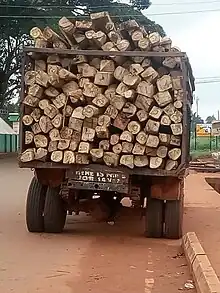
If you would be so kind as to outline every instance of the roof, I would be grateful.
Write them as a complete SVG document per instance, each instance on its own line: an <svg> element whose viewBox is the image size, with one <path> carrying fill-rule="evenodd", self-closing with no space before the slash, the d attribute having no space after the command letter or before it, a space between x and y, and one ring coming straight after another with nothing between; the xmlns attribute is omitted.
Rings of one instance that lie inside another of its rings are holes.
<svg viewBox="0 0 220 293"><path fill-rule="evenodd" d="M0 117L0 134L16 134L14 130Z"/></svg>

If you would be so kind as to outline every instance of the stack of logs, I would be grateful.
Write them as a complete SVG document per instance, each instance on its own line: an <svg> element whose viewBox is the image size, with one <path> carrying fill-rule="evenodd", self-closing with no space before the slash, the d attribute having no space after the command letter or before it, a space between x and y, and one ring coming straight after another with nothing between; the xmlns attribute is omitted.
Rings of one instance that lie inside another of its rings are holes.
<svg viewBox="0 0 220 293"><path fill-rule="evenodd" d="M176 169L180 163L181 156L183 91L182 84L182 75L179 58L167 57L126 57L110 55L107 57L79 56L48 54L32 55L34 65L31 69L26 71L24 79L25 85L25 95L22 99L23 105L23 121L24 138L23 149L20 158L21 162L28 162L37 160L67 164L86 164L95 163L113 166L123 165L130 168L150 166L148 168L171 170ZM91 21L71 21L64 17L59 22L59 27L62 35L59 35L47 26L44 30L36 27L29 32L35 41L35 47L42 48L77 49L92 49L108 51L148 51L159 52L178 51L167 37L162 38L157 32L149 33L134 20L127 21L116 27L106 12L91 14Z"/></svg>

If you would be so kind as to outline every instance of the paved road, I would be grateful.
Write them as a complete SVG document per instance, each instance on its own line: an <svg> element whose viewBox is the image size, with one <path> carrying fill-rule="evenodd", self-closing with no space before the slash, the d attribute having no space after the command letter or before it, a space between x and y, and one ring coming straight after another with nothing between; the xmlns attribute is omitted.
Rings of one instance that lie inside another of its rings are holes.
<svg viewBox="0 0 220 293"><path fill-rule="evenodd" d="M159 293L164 292L175 293L184 286L185 282L190 278L184 257L181 254L180 241L153 240L142 237L142 225L139 218L121 221L114 226L110 226L106 224L88 223L89 217L69 217L64 233L60 235L31 234L26 231L24 215L25 203L25 197L32 174L30 170L22 170L17 168L15 159L0 159L0 292L9 293L13 292L18 293L72 293L76 292L81 293L89 292L96 293L100 292L111 293L137 293L141 292L148 293ZM194 293L194 289L189 292Z"/></svg>

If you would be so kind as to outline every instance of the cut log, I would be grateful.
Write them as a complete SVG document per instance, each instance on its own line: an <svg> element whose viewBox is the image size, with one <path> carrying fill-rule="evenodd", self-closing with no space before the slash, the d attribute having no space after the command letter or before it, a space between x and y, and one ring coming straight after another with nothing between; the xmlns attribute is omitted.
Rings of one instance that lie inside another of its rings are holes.
<svg viewBox="0 0 220 293"><path fill-rule="evenodd" d="M135 168L134 167L134 156L132 155L122 155L120 159L120 165L126 166L127 167L131 169Z"/></svg>
<svg viewBox="0 0 220 293"><path fill-rule="evenodd" d="M115 69L115 64L113 60L109 60L105 59L107 60L101 60L100 63L100 71L105 72L107 72L114 73Z"/></svg>
<svg viewBox="0 0 220 293"><path fill-rule="evenodd" d="M176 58L170 57L166 57L163 62L163 66L170 68L170 69L174 69L176 67L177 63L175 59Z"/></svg>
<svg viewBox="0 0 220 293"><path fill-rule="evenodd" d="M148 115L146 111L144 110L139 110L139 112L138 110L136 114L137 116L137 117L140 122L144 122L148 119Z"/></svg>
<svg viewBox="0 0 220 293"><path fill-rule="evenodd" d="M171 124L171 127L170 125L173 135L178 135L176 136L181 135L182 135L183 131L182 123L179 123L175 124Z"/></svg>
<svg viewBox="0 0 220 293"><path fill-rule="evenodd" d="M110 144L108 140L101 140L99 143L99 149L103 149L105 151L109 151L110 148Z"/></svg>
<svg viewBox="0 0 220 293"><path fill-rule="evenodd" d="M47 72L49 76L58 75L58 74L62 67L56 64L48 64L47 67ZM60 59L59 60L60 62Z"/></svg>
<svg viewBox="0 0 220 293"><path fill-rule="evenodd" d="M40 28L38 27L33 27L30 31L30 36L34 39L38 39L38 38L42 39L43 38L43 34Z"/></svg>
<svg viewBox="0 0 220 293"><path fill-rule="evenodd" d="M101 48L106 42L107 38L106 34L102 31L98 30L100 31L95 32L93 35L93 41L98 48Z"/></svg>
<svg viewBox="0 0 220 293"><path fill-rule="evenodd" d="M53 151L51 154L51 161L52 161L56 163L62 162L63 158L63 151L59 150L55 150L57 151Z"/></svg>
<svg viewBox="0 0 220 293"><path fill-rule="evenodd" d="M143 71L141 75L143 79L145 79L147 82L152 83L157 79L159 75L158 72L152 67L150 66L148 67Z"/></svg>
<svg viewBox="0 0 220 293"><path fill-rule="evenodd" d="M136 142L132 151L133 154L136 155L144 155L145 151L145 146L141 144L140 144L137 142Z"/></svg>
<svg viewBox="0 0 220 293"><path fill-rule="evenodd" d="M39 108L35 108L31 114L30 114L33 119L35 122L39 122L41 116L41 112Z"/></svg>
<svg viewBox="0 0 220 293"><path fill-rule="evenodd" d="M43 133L49 133L49 132L53 127L52 123L49 117L45 116L41 116L40 120L39 121L39 125Z"/></svg>
<svg viewBox="0 0 220 293"><path fill-rule="evenodd" d="M119 154L117 155L121 154L122 150L122 145L119 143L117 144L112 147L112 151L116 154Z"/></svg>
<svg viewBox="0 0 220 293"><path fill-rule="evenodd" d="M53 48L66 49L67 49L68 45L68 43L55 32L49 27L46 27L43 32L43 37L48 41L52 43L53 47Z"/></svg>
<svg viewBox="0 0 220 293"><path fill-rule="evenodd" d="M32 131L35 135L41 133L42 131L39 125L39 123L36 123L32 125L31 128Z"/></svg>
<svg viewBox="0 0 220 293"><path fill-rule="evenodd" d="M119 143L120 137L120 135L118 134L112 134L110 138L110 143L111 145L115 145Z"/></svg>
<svg viewBox="0 0 220 293"><path fill-rule="evenodd" d="M122 82L121 82L116 89L116 93L119 95L123 96L125 92L129 90L129 87Z"/></svg>
<svg viewBox="0 0 220 293"><path fill-rule="evenodd" d="M115 44L121 41L122 40L122 36L120 35L121 34L115 31L110 31L108 34L108 38L109 38L111 42Z"/></svg>
<svg viewBox="0 0 220 293"><path fill-rule="evenodd" d="M52 119L51 123L52 121L52 124L54 127L59 129L59 127L60 129L63 123L63 115L62 114L58 114Z"/></svg>
<svg viewBox="0 0 220 293"><path fill-rule="evenodd" d="M81 132L83 124L83 121L79 119L71 117L69 119L69 123L68 127L76 131Z"/></svg>
<svg viewBox="0 0 220 293"><path fill-rule="evenodd" d="M77 79L76 75L72 73L64 68L62 68L60 69L58 74L60 78L66 81L70 81L75 80Z"/></svg>
<svg viewBox="0 0 220 293"><path fill-rule="evenodd" d="M88 154L83 154L77 153L75 156L75 162L76 164L85 165L89 164L89 159Z"/></svg>
<svg viewBox="0 0 220 293"><path fill-rule="evenodd" d="M132 75L137 75L141 74L144 70L144 68L139 64L131 64L129 70Z"/></svg>
<svg viewBox="0 0 220 293"><path fill-rule="evenodd" d="M165 170L170 171L177 169L178 165L178 163L179 162L175 161L168 159L166 163Z"/></svg>
<svg viewBox="0 0 220 293"><path fill-rule="evenodd" d="M116 80L117 78L117 80L122 81L124 76L128 71L123 67L122 66L118 66L118 68L117 66L114 72L114 76Z"/></svg>
<svg viewBox="0 0 220 293"><path fill-rule="evenodd" d="M132 59L134 63L141 64L145 58L146 57L140 56L136 56L131 58ZM138 48L133 51L140 51L140 49Z"/></svg>
<svg viewBox="0 0 220 293"><path fill-rule="evenodd" d="M75 91L79 88L77 83L75 81L71 81L63 85L62 89L65 95L66 94L68 96L72 96Z"/></svg>
<svg viewBox="0 0 220 293"><path fill-rule="evenodd" d="M111 118L109 116L105 115L102 115L98 117L98 125L100 126L104 126L106 127L110 126L111 122ZM96 124L95 128L97 126Z"/></svg>
<svg viewBox="0 0 220 293"><path fill-rule="evenodd" d="M141 80L140 76L131 74L132 73L127 73L126 75L125 73L122 80L124 84L130 87L136 87L141 81Z"/></svg>
<svg viewBox="0 0 220 293"><path fill-rule="evenodd" d="M101 60L100 58L96 57L92 58L92 59L89 63L89 65L97 69L98 70L103 71L100 69L101 67L101 62L105 60ZM104 71L106 70L102 70Z"/></svg>
<svg viewBox="0 0 220 293"><path fill-rule="evenodd" d="M140 28L139 24L135 21L137 20L132 19L130 20L128 20L119 24L121 25L119 26L120 30L131 31L135 29L139 29Z"/></svg>
<svg viewBox="0 0 220 293"><path fill-rule="evenodd" d="M150 162L149 167L152 169L157 169L162 166L163 162L163 159L159 157L150 157Z"/></svg>
<svg viewBox="0 0 220 293"><path fill-rule="evenodd" d="M89 78L80 78L79 82L79 86L80 88L84 88L84 87L86 83L90 83L90 82Z"/></svg>
<svg viewBox="0 0 220 293"><path fill-rule="evenodd" d="M74 24L65 17L62 17L59 21L59 27L63 35L68 42L71 48L72 47L73 47L75 42L74 42L73 38L73 34L75 30L75 28Z"/></svg>
<svg viewBox="0 0 220 293"><path fill-rule="evenodd" d="M50 130L49 135L50 140L53 141L59 141L61 139L59 130L57 128L53 128L55 129Z"/></svg>
<svg viewBox="0 0 220 293"><path fill-rule="evenodd" d="M176 77L172 77L172 86L174 90L182 90L183 88L182 83L183 85L183 77L181 76L174 76Z"/></svg>
<svg viewBox="0 0 220 293"><path fill-rule="evenodd" d="M47 59L47 64L59 64L60 66L61 62L60 57L56 54L52 54L48 56Z"/></svg>
<svg viewBox="0 0 220 293"><path fill-rule="evenodd" d="M24 80L25 84L28 85L34 85L36 81L36 74L38 74L34 71L28 71L25 73Z"/></svg>
<svg viewBox="0 0 220 293"><path fill-rule="evenodd" d="M158 119L159 119L163 112L163 110L161 108L154 106L153 107L150 111L149 114L149 116L157 120Z"/></svg>
<svg viewBox="0 0 220 293"><path fill-rule="evenodd" d="M87 127L90 128L95 129L95 128L98 124L98 118L94 117L90 118L85 118L83 122L83 127Z"/></svg>
<svg viewBox="0 0 220 293"><path fill-rule="evenodd" d="M24 162L29 162L34 160L35 158L35 149L31 148L26 150L21 154L20 159L20 161L26 163Z"/></svg>
<svg viewBox="0 0 220 293"><path fill-rule="evenodd" d="M57 151L58 141L50 141L48 147L48 152L51 153L55 151Z"/></svg>
<svg viewBox="0 0 220 293"><path fill-rule="evenodd" d="M94 83L95 84L101 86L109 86L113 81L113 74L109 72L97 72L95 76Z"/></svg>
<svg viewBox="0 0 220 293"><path fill-rule="evenodd" d="M127 127L130 132L134 135L138 134L140 132L141 128L141 126L139 122L135 121L131 121L131 123L130 121Z"/></svg>
<svg viewBox="0 0 220 293"><path fill-rule="evenodd" d="M69 117L72 115L73 109L70 105L66 105L63 109L62 112L64 116Z"/></svg>
<svg viewBox="0 0 220 293"><path fill-rule="evenodd" d="M45 135L39 134L38 134L34 136L34 142L36 147L38 148L42 147L40 148L46 148L48 144L48 139Z"/></svg>
<svg viewBox="0 0 220 293"><path fill-rule="evenodd" d="M173 104L171 103L167 105L163 110L166 115L170 116L174 114L176 110Z"/></svg>
<svg viewBox="0 0 220 293"><path fill-rule="evenodd" d="M110 104L118 110L121 111L125 104L125 99L124 97L119 95L115 95L115 96L111 98L110 103Z"/></svg>
<svg viewBox="0 0 220 293"><path fill-rule="evenodd" d="M96 163L97 162L101 162L102 157L103 159L104 154L104 150L99 148L100 149L91 149L90 152L91 158L92 156L92 161Z"/></svg>
<svg viewBox="0 0 220 293"><path fill-rule="evenodd" d="M56 98L60 93L57 89L51 86L52 87L48 87L45 91L46 92L44 92L46 96L47 94L47 96L52 98Z"/></svg>
<svg viewBox="0 0 220 293"><path fill-rule="evenodd" d="M131 118L135 116L137 109L137 107L133 104L129 102L127 102L123 108L122 111L125 115L126 113L126 117L128 118Z"/></svg>
<svg viewBox="0 0 220 293"><path fill-rule="evenodd" d="M160 144L167 145L171 144L170 143L170 135L168 134L163 133L159 133L159 136Z"/></svg>
<svg viewBox="0 0 220 293"><path fill-rule="evenodd" d="M113 123L113 126L121 130L125 130L127 126L130 121L130 120L127 116L127 114L121 112L121 113L118 114Z"/></svg>
<svg viewBox="0 0 220 293"><path fill-rule="evenodd" d="M61 150L65 150L69 148L70 143L70 139L61 139L60 141L59 139L58 145L58 149Z"/></svg>
<svg viewBox="0 0 220 293"><path fill-rule="evenodd" d="M76 131L73 131L72 137L70 143L69 149L72 151L76 151L80 142L81 137L81 133Z"/></svg>
<svg viewBox="0 0 220 293"><path fill-rule="evenodd" d="M154 94L154 99L155 99L159 107L163 107L167 105L172 102L172 98L169 92L167 91L163 91L165 92L158 92L155 96Z"/></svg>
<svg viewBox="0 0 220 293"><path fill-rule="evenodd" d="M39 100L42 96L43 94L43 90L44 91L42 87L37 84L33 84L35 85L30 85L28 91L28 95L39 98Z"/></svg>
<svg viewBox="0 0 220 293"><path fill-rule="evenodd" d="M180 111L176 110L170 117L171 121L175 123L175 124L183 122L182 121L183 115Z"/></svg>
<svg viewBox="0 0 220 293"><path fill-rule="evenodd" d="M179 136L171 135L170 144L170 145L180 147L181 145L181 137Z"/></svg>
<svg viewBox="0 0 220 293"><path fill-rule="evenodd" d="M122 153L129 154L131 154L133 147L134 146L133 143L125 141L123 141L122 144Z"/></svg>
<svg viewBox="0 0 220 293"><path fill-rule="evenodd" d="M77 65L79 75L80 74L83 74L81 75L85 78L94 78L97 72L97 69L96 68L91 66L87 63L82 63Z"/></svg>
<svg viewBox="0 0 220 293"><path fill-rule="evenodd" d="M166 115L162 115L161 120L161 125L166 126L170 126L171 122L171 121L170 117Z"/></svg>
<svg viewBox="0 0 220 293"><path fill-rule="evenodd" d="M105 126L96 126L95 130L96 134L97 137L101 139L108 139L110 134L109 131L109 129Z"/></svg>
<svg viewBox="0 0 220 293"><path fill-rule="evenodd" d="M36 48L47 48L49 44L48 41L42 38L39 38L35 39L35 45L34 43L35 47Z"/></svg>
<svg viewBox="0 0 220 293"><path fill-rule="evenodd" d="M166 158L168 152L168 148L165 146L159 146L157 150L157 156L161 158Z"/></svg>
<svg viewBox="0 0 220 293"><path fill-rule="evenodd" d="M85 115L83 113L84 108L82 107L78 107L74 109L72 113L71 117L79 119L83 119L81 120L85 119Z"/></svg>
<svg viewBox="0 0 220 293"><path fill-rule="evenodd" d="M183 105L182 101L178 100L176 100L173 105L175 105L173 106L177 109L181 109L183 106Z"/></svg>
<svg viewBox="0 0 220 293"><path fill-rule="evenodd" d="M126 130L125 131L124 130L120 136L120 140L123 141L132 142L134 139L134 137L132 133Z"/></svg>
<svg viewBox="0 0 220 293"><path fill-rule="evenodd" d="M134 42L135 46L137 46L138 42L144 37L143 32L139 29L135 30L134 30L130 33L132 41Z"/></svg>
<svg viewBox="0 0 220 293"><path fill-rule="evenodd" d="M113 30L115 30L115 28L114 24L111 19L108 12L98 12L90 14L90 19L92 20L93 26L97 29L103 30L107 33L108 33Z"/></svg>
<svg viewBox="0 0 220 293"><path fill-rule="evenodd" d="M49 83L54 87L58 89L62 88L62 87L64 84L64 80L61 80L61 79L58 74L52 74L54 75L50 75L49 78Z"/></svg>
<svg viewBox="0 0 220 293"><path fill-rule="evenodd" d="M129 40L124 39L120 40L120 41L116 43L116 46L119 51L129 51L131 48L130 42L128 41Z"/></svg>
<svg viewBox="0 0 220 293"><path fill-rule="evenodd" d="M97 95L102 93L102 89L96 85L90 82L88 84L87 82L84 86L83 93L86 97L95 98Z"/></svg>
<svg viewBox="0 0 220 293"><path fill-rule="evenodd" d="M75 156L74 152L73 152L69 150L65 150L64 152L63 159L63 163L66 164L74 164L75 162Z"/></svg>
<svg viewBox="0 0 220 293"><path fill-rule="evenodd" d="M22 118L22 120L23 124L28 126L32 124L33 124L34 119L33 118L31 115L24 115Z"/></svg>
<svg viewBox="0 0 220 293"><path fill-rule="evenodd" d="M111 85L110 85L107 90L106 90L104 94L105 94L106 97L110 100L115 96L116 92L117 85L115 84Z"/></svg>
<svg viewBox="0 0 220 293"><path fill-rule="evenodd" d="M149 147L146 146L145 150L145 154L149 156L155 157L157 154L157 148L153 148Z"/></svg>
<svg viewBox="0 0 220 293"><path fill-rule="evenodd" d="M47 66L45 61L43 60L35 60L35 65L34 70L36 71L41 70L46 72L46 68Z"/></svg>
<svg viewBox="0 0 220 293"><path fill-rule="evenodd" d="M47 105L49 106L44 109L44 114L50 118L51 119L53 119L58 113L59 115L59 110L53 105Z"/></svg>
<svg viewBox="0 0 220 293"><path fill-rule="evenodd" d="M139 83L137 87L137 93L140 95L146 96L147 97L152 98L154 94L154 88L153 84L148 83L150 82L143 81Z"/></svg>
<svg viewBox="0 0 220 293"><path fill-rule="evenodd" d="M108 166L117 167L119 163L119 155L116 154L112 152L105 152L103 158L104 163Z"/></svg>
<svg viewBox="0 0 220 293"><path fill-rule="evenodd" d="M47 156L48 152L48 150L43 148L38 148L36 151L35 156L35 160L46 161Z"/></svg>
<svg viewBox="0 0 220 293"><path fill-rule="evenodd" d="M84 103L85 99L83 95L83 93L82 89L78 89L76 90L71 92L71 96L69 97L72 104L78 104L82 102Z"/></svg>
<svg viewBox="0 0 220 293"><path fill-rule="evenodd" d="M58 95L53 101L53 103L57 109L61 109L62 108L66 105L67 101L67 98L65 94L62 93Z"/></svg>
<svg viewBox="0 0 220 293"><path fill-rule="evenodd" d="M134 156L134 163L135 167L144 167L148 166L149 160L148 162L148 157L146 156Z"/></svg>
<svg viewBox="0 0 220 293"><path fill-rule="evenodd" d="M117 50L115 47L114 43L110 42L106 42L102 47L102 50L105 51L111 51L112 49L116 49Z"/></svg>
<svg viewBox="0 0 220 293"><path fill-rule="evenodd" d="M102 94L98 94L92 101L92 103L96 106L100 108L107 107L108 103L109 105L109 100L106 96Z"/></svg>
<svg viewBox="0 0 220 293"><path fill-rule="evenodd" d="M155 46L160 44L161 38L160 34L157 32L152 32L154 33L150 33L149 36L149 40L152 46Z"/></svg>
<svg viewBox="0 0 220 293"><path fill-rule="evenodd" d="M61 139L65 139L66 140L71 139L73 131L72 129L65 126L60 130L60 133Z"/></svg>
<svg viewBox="0 0 220 293"><path fill-rule="evenodd" d="M147 140L147 134L143 131L142 131L138 133L136 137L136 140L139 144L144 145L146 144Z"/></svg>
<svg viewBox="0 0 220 293"><path fill-rule="evenodd" d="M181 155L181 153L182 153L180 148L174 148L170 150L169 149L168 155L170 159L175 161L179 159Z"/></svg>
<svg viewBox="0 0 220 293"><path fill-rule="evenodd" d="M81 49L85 49L87 47L88 43L88 41L84 33L76 32L72 34L74 35L73 36L75 40L75 41L79 46ZM79 60L74 63L76 64L81 63L80 58ZM85 61L84 58L81 60ZM81 54L80 56L82 56Z"/></svg>
<svg viewBox="0 0 220 293"><path fill-rule="evenodd" d="M144 69L150 66L151 66L151 60L148 58L146 58L142 61L141 65Z"/></svg>
<svg viewBox="0 0 220 293"><path fill-rule="evenodd" d="M25 139L24 137L25 143L25 145L31 144L33 142L34 138L34 133L30 131L25 131L25 136L24 134Z"/></svg>
<svg viewBox="0 0 220 293"><path fill-rule="evenodd" d="M39 70L38 72L37 70L36 77L36 83L41 86L46 87L49 85L49 77L47 73L41 70Z"/></svg>
<svg viewBox="0 0 220 293"><path fill-rule="evenodd" d="M82 140L86 142L93 142L95 137L95 129L84 127L83 126L82 135Z"/></svg>
<svg viewBox="0 0 220 293"><path fill-rule="evenodd" d="M39 101L39 99L30 95L26 95L23 101L23 105L24 104L31 107L36 107L38 105Z"/></svg>
<svg viewBox="0 0 220 293"><path fill-rule="evenodd" d="M157 148L159 144L159 140L158 136L149 134L147 139L146 146L152 148Z"/></svg>
<svg viewBox="0 0 220 293"><path fill-rule="evenodd" d="M139 94L136 99L135 104L136 107L145 111L148 113L154 102L155 101L151 98L149 98L143 95Z"/></svg>
<svg viewBox="0 0 220 293"><path fill-rule="evenodd" d="M163 75L162 77L157 80L157 87L160 92L162 92L172 89L172 80L170 76L168 75Z"/></svg>
<svg viewBox="0 0 220 293"><path fill-rule="evenodd" d="M82 113L85 117L90 118L99 114L99 108L96 107L92 105L88 105L86 106L85 106Z"/></svg>
<svg viewBox="0 0 220 293"><path fill-rule="evenodd" d="M104 114L108 116L113 119L115 119L117 117L118 113L118 111L114 106L110 105L109 105L106 110Z"/></svg>
<svg viewBox="0 0 220 293"><path fill-rule="evenodd" d="M149 37L145 37L141 38L138 42L138 47L143 51L149 51L150 49L150 42L148 38Z"/></svg>
<svg viewBox="0 0 220 293"><path fill-rule="evenodd" d="M129 100L133 100L136 96L136 91L134 89L130 89L130 90L125 91L123 95L125 98Z"/></svg>
<svg viewBox="0 0 220 293"><path fill-rule="evenodd" d="M89 142L82 142L84 141L80 142L78 149L79 154L80 153L89 154L90 150L91 147Z"/></svg>

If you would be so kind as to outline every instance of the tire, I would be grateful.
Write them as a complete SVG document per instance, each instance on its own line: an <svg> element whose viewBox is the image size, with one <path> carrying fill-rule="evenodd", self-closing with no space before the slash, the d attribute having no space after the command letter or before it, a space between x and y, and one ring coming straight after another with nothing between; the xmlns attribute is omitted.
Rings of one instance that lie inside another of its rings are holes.
<svg viewBox="0 0 220 293"><path fill-rule="evenodd" d="M44 209L45 199L47 188L48 187L43 185L38 181L37 177L33 177L28 190L26 205L26 222L27 228L29 232L43 232L44 230L44 220L43 215Z"/></svg>
<svg viewBox="0 0 220 293"><path fill-rule="evenodd" d="M145 225L145 236L151 238L161 238L163 235L163 218L164 203L163 201L158 199L148 198L146 210Z"/></svg>
<svg viewBox="0 0 220 293"><path fill-rule="evenodd" d="M170 239L178 239L182 237L182 233L183 213L183 199L179 200L176 200L166 201L165 208L165 224L164 237Z"/></svg>
<svg viewBox="0 0 220 293"><path fill-rule="evenodd" d="M48 187L46 195L46 197L44 209L44 231L47 233L61 233L63 230L65 223L66 219L66 215L67 213L64 207L64 203L62 199L59 194L59 188L54 188Z"/></svg>

